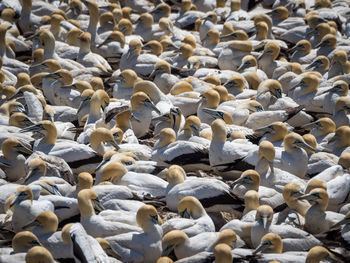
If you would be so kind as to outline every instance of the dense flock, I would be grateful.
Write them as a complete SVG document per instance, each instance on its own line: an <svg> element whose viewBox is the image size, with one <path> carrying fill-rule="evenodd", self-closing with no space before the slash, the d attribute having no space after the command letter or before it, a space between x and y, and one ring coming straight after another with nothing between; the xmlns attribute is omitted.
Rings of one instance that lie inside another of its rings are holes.
<svg viewBox="0 0 350 263"><path fill-rule="evenodd" d="M283 263L350 262L350 98L349 94L350 72L350 1L343 0L48 0L0 0L0 263L47 263L58 262L93 263L122 262L129 263L279 262Z"/></svg>

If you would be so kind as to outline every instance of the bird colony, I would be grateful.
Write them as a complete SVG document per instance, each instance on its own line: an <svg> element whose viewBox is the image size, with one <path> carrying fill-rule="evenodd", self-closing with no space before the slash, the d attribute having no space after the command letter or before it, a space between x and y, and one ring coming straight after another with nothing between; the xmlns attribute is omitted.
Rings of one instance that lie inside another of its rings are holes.
<svg viewBox="0 0 350 263"><path fill-rule="evenodd" d="M179 262L193 263L270 262L350 262L350 61L350 1L341 0L50 0L1 0L0 8L0 263L100 262L164 263Z"/></svg>

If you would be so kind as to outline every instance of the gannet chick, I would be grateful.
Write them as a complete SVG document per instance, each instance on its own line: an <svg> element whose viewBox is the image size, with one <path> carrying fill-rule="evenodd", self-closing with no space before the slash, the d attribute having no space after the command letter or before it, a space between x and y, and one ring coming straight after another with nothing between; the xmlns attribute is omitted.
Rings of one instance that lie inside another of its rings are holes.
<svg viewBox="0 0 350 263"><path fill-rule="evenodd" d="M317 234L325 232L329 230L334 225L341 220L343 220L345 216L341 214L329 211L326 211L327 205L328 207L329 198L328 194L326 190L321 188L316 188L312 190L311 189L310 193L300 196L299 199L305 199L309 201L313 202L313 204L307 211L305 215L305 229L312 234ZM314 221L315 217L320 219L316 224Z"/></svg>
<svg viewBox="0 0 350 263"><path fill-rule="evenodd" d="M169 232L165 234L162 240L163 252L163 256L168 256L173 250L178 260L179 259L190 257L195 255L204 251L208 252L212 252L217 244L225 244L229 246L234 246L237 239L236 235L234 231L230 229L225 229L218 233L214 232L205 232L189 238L183 231L179 230L174 230ZM201 242L198 241L201 240Z"/></svg>
<svg viewBox="0 0 350 263"><path fill-rule="evenodd" d="M208 154L208 148L201 144L193 142L187 141L176 141L176 134L174 130L170 128L165 128L160 131L159 139L156 143L153 149L152 156L152 160L157 162L161 166L168 166L171 164L177 164L183 166L187 170L193 170L202 169L207 170L209 169Z"/></svg>
<svg viewBox="0 0 350 263"><path fill-rule="evenodd" d="M33 193L30 187L26 186L19 186L16 191L16 195L11 203L9 208L14 207L12 218L12 222L15 232L21 231L24 226L28 224L28 222L34 221L38 214L44 211L54 211L54 207L52 203L48 201L41 201L33 200Z"/></svg>
<svg viewBox="0 0 350 263"><path fill-rule="evenodd" d="M94 205L101 209L101 204L99 203L98 196L93 190L89 189L83 189L78 194L78 203L81 216L81 223L84 227L89 235L96 237L103 237L115 235L134 231L140 233L141 229L135 226L125 223L118 222L114 221L110 221L99 215L96 215L94 209Z"/></svg>
<svg viewBox="0 0 350 263"><path fill-rule="evenodd" d="M252 227L251 232L251 236L253 247L256 248L258 247L264 235L268 233L273 233L278 235L282 238L283 246L283 251L303 251L308 250L314 246L322 244L315 237L304 231L289 225L276 225L272 224L273 212L271 207L266 205L261 205L257 210L256 216L256 220Z"/></svg>
<svg viewBox="0 0 350 263"><path fill-rule="evenodd" d="M161 243L163 232L161 227L162 221L154 207L150 205L143 205L138 211L136 215L136 219L139 226L142 228L143 232L139 233L128 233L107 237L106 240L108 241L113 252L119 256L123 262L141 262L154 263L161 256L162 250L162 243Z"/></svg>
<svg viewBox="0 0 350 263"><path fill-rule="evenodd" d="M208 178L196 178L186 179L186 175L181 166L173 165L169 167L166 173L166 178L169 183L167 187L166 198L167 206L170 210L175 211L177 210L178 204L182 198L190 195L196 197L199 201L203 203L206 209L211 211L215 211L220 208L220 212L227 209L229 211L237 207L241 202L234 196L230 192L230 187L224 183L216 179ZM207 202L207 199L214 200L218 201L211 204ZM221 200L226 200L222 203Z"/></svg>
<svg viewBox="0 0 350 263"><path fill-rule="evenodd" d="M176 218L170 219L163 224L162 227L164 234L165 234L173 230L182 230L187 236L192 237L197 235L203 232L214 232L215 228L214 224L211 218L207 214L201 203L196 198L191 196L183 197L178 204L178 212L182 218Z"/></svg>
<svg viewBox="0 0 350 263"><path fill-rule="evenodd" d="M61 237L64 242L69 246L70 258L72 258L77 262L87 262L108 261L108 257L97 240L89 235L84 228L82 224L78 223L71 223L66 225L62 228Z"/></svg>
<svg viewBox="0 0 350 263"><path fill-rule="evenodd" d="M0 167L5 171L6 177L8 181L16 181L24 177L26 173L24 167L25 158L22 153L28 154L32 154L32 150L31 150L18 140L14 138L9 138L4 141L1 145L2 156L0 156Z"/></svg>

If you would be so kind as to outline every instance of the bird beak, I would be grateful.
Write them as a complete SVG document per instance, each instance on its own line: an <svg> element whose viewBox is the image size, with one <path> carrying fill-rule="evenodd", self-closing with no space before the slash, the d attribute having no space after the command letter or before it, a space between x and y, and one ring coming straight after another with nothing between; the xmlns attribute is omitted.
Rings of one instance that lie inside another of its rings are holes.
<svg viewBox="0 0 350 263"><path fill-rule="evenodd" d="M184 211L180 212L180 216L183 218L186 218L190 219L191 217L191 215L187 210L186 208Z"/></svg>
<svg viewBox="0 0 350 263"><path fill-rule="evenodd" d="M315 122L309 123L302 126L300 127L304 129L310 130L314 128L317 128L317 123L318 123L316 120Z"/></svg>
<svg viewBox="0 0 350 263"><path fill-rule="evenodd" d="M120 148L116 141L114 140L110 141L107 142L110 144L118 151Z"/></svg>
<svg viewBox="0 0 350 263"><path fill-rule="evenodd" d="M248 66L244 63L243 63L238 67L237 71L239 72L245 70L247 67Z"/></svg>
<svg viewBox="0 0 350 263"><path fill-rule="evenodd" d="M34 125L27 127L26 127L20 130L20 132L27 132L40 133L41 130L42 132L43 128L41 124L36 124L38 125Z"/></svg>
<svg viewBox="0 0 350 263"><path fill-rule="evenodd" d="M258 61L264 56L265 52L263 51L258 57L257 59Z"/></svg>
<svg viewBox="0 0 350 263"><path fill-rule="evenodd" d="M296 145L306 150L312 151L314 152L317 150L315 149L306 143L304 142L299 142L297 143L296 144Z"/></svg>
<svg viewBox="0 0 350 263"><path fill-rule="evenodd" d="M239 184L244 182L245 180L245 178L243 177L241 177L237 179L232 183L235 184Z"/></svg>
<svg viewBox="0 0 350 263"><path fill-rule="evenodd" d="M165 121L169 119L170 118L163 115L160 116L156 117L151 120L154 121Z"/></svg>
<svg viewBox="0 0 350 263"><path fill-rule="evenodd" d="M77 110L77 114L79 114L83 107L86 107L84 106L88 104L87 103L92 99L90 97L86 97L88 98L83 99L80 104Z"/></svg>
<svg viewBox="0 0 350 263"><path fill-rule="evenodd" d="M264 243L260 243L258 247L251 253L254 255L258 254L257 253L265 251L268 246L268 244Z"/></svg>
<svg viewBox="0 0 350 263"><path fill-rule="evenodd" d="M153 69L153 70L149 76L150 79L153 79L157 72L157 69Z"/></svg>
<svg viewBox="0 0 350 263"><path fill-rule="evenodd" d="M10 205L10 208L14 207L15 205L21 203L25 198L25 196L23 195L16 195L16 196L12 201Z"/></svg>
<svg viewBox="0 0 350 263"><path fill-rule="evenodd" d="M303 195L299 197L298 196L298 200L302 200L302 199L310 201L313 201L317 199L313 194L306 194L304 195Z"/></svg>
<svg viewBox="0 0 350 263"><path fill-rule="evenodd" d="M107 44L111 43L112 42L112 38L111 40L108 36L102 43L97 46L97 48L99 48L104 45Z"/></svg>
<svg viewBox="0 0 350 263"><path fill-rule="evenodd" d="M215 118L219 118L223 119L221 117L216 110L214 110L207 108L203 108L202 111L211 116Z"/></svg>
<svg viewBox="0 0 350 263"><path fill-rule="evenodd" d="M95 169L95 171L97 171L105 164L110 160L102 160L102 163L101 161L99 165L98 163L98 165Z"/></svg>
<svg viewBox="0 0 350 263"><path fill-rule="evenodd" d="M266 229L267 223L267 217L263 216L265 217L262 218L263 224L264 229Z"/></svg>
<svg viewBox="0 0 350 263"><path fill-rule="evenodd" d="M133 53L135 49L136 48L130 48L130 46L126 54L126 59L128 60Z"/></svg>
<svg viewBox="0 0 350 263"><path fill-rule="evenodd" d="M21 144L20 144L16 146L16 148L19 152L27 154L32 154L33 152L32 150Z"/></svg>
<svg viewBox="0 0 350 263"><path fill-rule="evenodd" d="M157 107L151 102L146 102L146 106L155 111L159 114L161 113Z"/></svg>
<svg viewBox="0 0 350 263"><path fill-rule="evenodd" d="M290 52L294 52L296 50L297 46L296 44L295 46L289 49L288 51Z"/></svg>
<svg viewBox="0 0 350 263"><path fill-rule="evenodd" d="M271 125L263 127L262 127L255 130L255 132L266 134L264 133L270 133L274 131Z"/></svg>
<svg viewBox="0 0 350 263"><path fill-rule="evenodd" d="M59 191L56 185L51 185L44 183L46 184L40 184L40 185L43 189L47 191L51 194L53 195L62 196L62 195Z"/></svg>
<svg viewBox="0 0 350 263"><path fill-rule="evenodd" d="M323 43L321 40L314 48L319 48Z"/></svg>
<svg viewBox="0 0 350 263"><path fill-rule="evenodd" d="M38 226L41 224L37 221L39 220L34 220L34 221L28 224L23 227L24 230L27 230L33 227Z"/></svg>
<svg viewBox="0 0 350 263"><path fill-rule="evenodd" d="M318 60L316 60L314 61L305 68L306 69L310 69L316 66L317 66L318 62Z"/></svg>

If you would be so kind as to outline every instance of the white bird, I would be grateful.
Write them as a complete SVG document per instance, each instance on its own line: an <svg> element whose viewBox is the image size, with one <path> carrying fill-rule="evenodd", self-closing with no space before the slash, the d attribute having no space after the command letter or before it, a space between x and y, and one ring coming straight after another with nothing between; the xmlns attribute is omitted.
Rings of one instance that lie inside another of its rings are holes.
<svg viewBox="0 0 350 263"><path fill-rule="evenodd" d="M114 253L120 257L123 262L144 262L151 263L156 261L161 256L162 250L162 246L161 241L163 233L161 226L162 221L157 213L157 210L153 206L147 205L143 205L138 211L136 215L136 219L139 226L144 231L140 233L128 233L112 236L105 239L110 243L110 246Z"/></svg>
<svg viewBox="0 0 350 263"><path fill-rule="evenodd" d="M211 218L207 214L201 203L196 198L191 196L187 196L180 200L178 207L178 212L182 218L174 218L170 219L163 224L162 227L164 234L165 234L173 230L182 230L186 235L190 237L195 236L203 232L214 232L215 228L214 224Z"/></svg>

